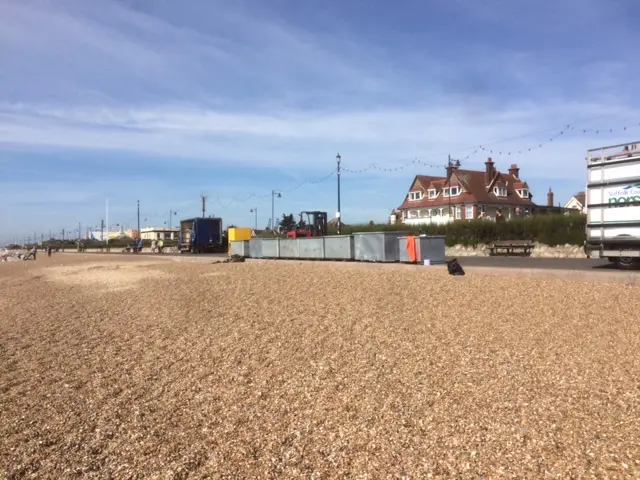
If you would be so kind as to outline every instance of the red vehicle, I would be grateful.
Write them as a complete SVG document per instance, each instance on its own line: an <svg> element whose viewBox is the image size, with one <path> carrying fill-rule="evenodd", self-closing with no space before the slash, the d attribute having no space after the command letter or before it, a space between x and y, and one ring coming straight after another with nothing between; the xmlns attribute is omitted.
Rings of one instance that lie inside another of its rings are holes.
<svg viewBox="0 0 640 480"><path fill-rule="evenodd" d="M318 211L300 212L300 221L286 234L287 238L297 238L327 236L327 213Z"/></svg>

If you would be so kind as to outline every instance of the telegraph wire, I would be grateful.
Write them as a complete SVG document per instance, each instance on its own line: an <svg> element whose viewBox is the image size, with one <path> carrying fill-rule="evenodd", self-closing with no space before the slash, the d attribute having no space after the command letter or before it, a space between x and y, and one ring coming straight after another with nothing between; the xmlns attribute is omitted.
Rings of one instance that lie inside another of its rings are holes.
<svg viewBox="0 0 640 480"><path fill-rule="evenodd" d="M334 169L329 174L319 178L311 180L304 180L299 182L289 189L277 189L282 194L287 194L292 193L297 190L306 185L318 184L326 181L336 175L336 170ZM224 209L229 207L235 203L244 203L252 199L265 199L271 197L271 192L263 195L258 195L253 193L248 196L243 198L232 197L226 204L219 196L216 200L219 205Z"/></svg>

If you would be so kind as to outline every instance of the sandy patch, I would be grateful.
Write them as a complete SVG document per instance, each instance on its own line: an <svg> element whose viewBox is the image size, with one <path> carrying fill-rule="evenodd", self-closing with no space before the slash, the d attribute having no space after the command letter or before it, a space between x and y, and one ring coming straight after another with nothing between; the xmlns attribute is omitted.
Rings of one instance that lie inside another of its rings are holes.
<svg viewBox="0 0 640 480"><path fill-rule="evenodd" d="M112 292L132 289L149 280L170 277L168 273L157 268L159 266L157 262L138 262L134 263L126 262L117 263L109 262L98 262L92 263L49 267L32 272L36 275L42 275L45 280L67 284L91 287L98 285Z"/></svg>

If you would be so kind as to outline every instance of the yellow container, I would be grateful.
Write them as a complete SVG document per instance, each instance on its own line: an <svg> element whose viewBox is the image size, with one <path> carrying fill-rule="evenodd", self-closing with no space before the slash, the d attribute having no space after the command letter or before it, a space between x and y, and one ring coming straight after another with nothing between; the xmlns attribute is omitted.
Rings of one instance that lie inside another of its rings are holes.
<svg viewBox="0 0 640 480"><path fill-rule="evenodd" d="M252 237L252 228L228 228L228 255L231 256L231 241L237 241L250 240Z"/></svg>

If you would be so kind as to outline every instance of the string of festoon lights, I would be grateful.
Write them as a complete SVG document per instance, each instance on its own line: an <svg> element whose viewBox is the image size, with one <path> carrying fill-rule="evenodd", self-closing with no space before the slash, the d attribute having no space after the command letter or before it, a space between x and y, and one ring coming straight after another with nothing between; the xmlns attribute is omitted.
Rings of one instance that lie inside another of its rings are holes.
<svg viewBox="0 0 640 480"><path fill-rule="evenodd" d="M548 137L543 141L523 146L515 149L502 150L494 146L509 140L500 140L471 147L472 151L468 154L458 159L463 162L482 152L498 157L522 155L543 148L548 145L553 144L556 140L573 132L584 134L602 134L623 133L634 127L640 127L640 121L629 125L599 129L591 129L581 128L568 124ZM357 169L341 166L341 172L352 174L361 174L374 171L385 172L398 172L418 166L435 169L442 169L446 168L446 162L435 160L438 155L429 155L429 157L418 157L397 161L384 165L372 163L362 168ZM218 204L225 209L235 203L243 203L253 199L271 198L272 192L261 195L252 193L245 197L230 197L225 203L221 198L216 199ZM334 167L326 176L310 180L304 180L287 190L277 190L282 193L290 193L306 185L325 182L335 176L337 172Z"/></svg>
<svg viewBox="0 0 640 480"><path fill-rule="evenodd" d="M516 148L500 149L499 145L512 140L513 138L478 144L461 150L472 150L466 155L457 158L462 163L481 153L490 155L494 157L514 157L545 148L558 140L571 134L579 134L600 135L622 133L627 132L631 129L640 127L640 121L621 126L604 128L582 128L571 124L567 124L541 141ZM433 169L444 169L448 162L435 159L445 154L432 154L427 157L418 157L390 162L385 164L373 163L361 168L353 169L341 164L341 174L357 175L372 172L397 172L418 167ZM233 196L228 198L216 197L211 199L222 209L226 209L237 203L245 203L251 200L257 201L271 198L274 194L285 195L292 193L307 185L321 184L335 177L338 169L334 167L325 175L317 178L301 180L288 189L273 189L266 193L260 193L252 192L245 196ZM79 223L49 234L58 239L63 232L66 238L83 237L82 227ZM141 224L146 223L148 219L170 218L178 212L140 211ZM116 224L104 226L107 229L120 228L137 222L137 215L133 215ZM197 200L180 206L182 212L192 211L196 208L201 206L201 200ZM38 235L34 232L33 236L38 240L48 235L44 234ZM98 228L101 225L85 225L85 229ZM519 138L535 135L541 132L520 135ZM20 239L32 239L31 234Z"/></svg>

